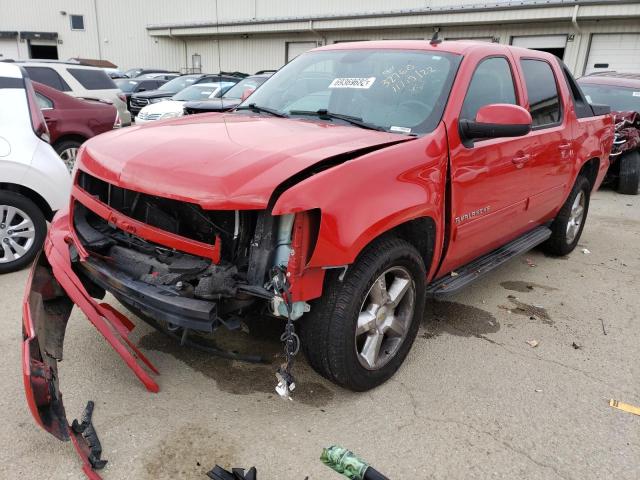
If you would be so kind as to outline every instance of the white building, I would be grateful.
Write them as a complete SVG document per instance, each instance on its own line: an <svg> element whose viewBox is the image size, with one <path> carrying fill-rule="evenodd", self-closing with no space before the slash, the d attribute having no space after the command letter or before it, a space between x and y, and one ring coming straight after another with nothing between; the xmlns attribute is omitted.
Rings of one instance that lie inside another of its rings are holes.
<svg viewBox="0 0 640 480"><path fill-rule="evenodd" d="M392 2L381 0L91 0L0 0L0 59L45 57L65 59L75 57L110 60L122 69L134 67L153 67L184 71L216 72L220 70L252 73L257 70L278 68L301 52L319 45L345 41L381 39L430 39L436 28L443 39L476 39L547 50L559 55L577 76L598 68L640 72L640 1L607 0L396 0Z"/></svg>

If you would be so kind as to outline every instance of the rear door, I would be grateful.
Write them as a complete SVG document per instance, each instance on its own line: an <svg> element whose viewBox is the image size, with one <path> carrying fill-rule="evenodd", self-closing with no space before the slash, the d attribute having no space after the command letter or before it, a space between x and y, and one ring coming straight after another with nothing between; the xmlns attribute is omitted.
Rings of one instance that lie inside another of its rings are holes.
<svg viewBox="0 0 640 480"><path fill-rule="evenodd" d="M530 174L529 193L529 203L527 211L528 220L533 224L539 224L550 217L563 202L568 182L571 177L575 155L573 133L571 128L573 111L565 111L564 105L568 105L568 94L564 78L557 61L531 57L516 53L518 67L525 86L525 107L530 111L532 118L532 131L528 136L530 158L526 166Z"/></svg>
<svg viewBox="0 0 640 480"><path fill-rule="evenodd" d="M511 138L479 139L468 145L462 144L456 123L448 126L451 161L451 205L450 240L447 255L440 272L447 272L477 257L506 243L525 231L528 225L525 213L529 187L529 177L526 161L530 157L528 137ZM483 57L477 62L468 85L461 78L467 77L467 73L459 72L457 89L462 89L466 92L458 118L474 120L479 109L488 104L523 104L522 88L510 57L502 55ZM450 105L455 105L458 99L452 99ZM467 70L471 60L467 58Z"/></svg>

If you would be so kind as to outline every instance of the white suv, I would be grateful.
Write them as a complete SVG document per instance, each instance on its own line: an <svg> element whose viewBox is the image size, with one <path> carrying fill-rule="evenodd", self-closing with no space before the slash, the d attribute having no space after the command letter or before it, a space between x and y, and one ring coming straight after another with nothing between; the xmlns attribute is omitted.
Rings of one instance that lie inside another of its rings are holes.
<svg viewBox="0 0 640 480"><path fill-rule="evenodd" d="M127 108L126 97L104 70L100 68L82 65L78 63L58 61L36 60L15 60L15 64L24 67L31 79L76 97L111 101L117 109L123 126L131 125L131 115Z"/></svg>
<svg viewBox="0 0 640 480"><path fill-rule="evenodd" d="M71 178L64 163L48 143L49 132L37 102L33 88L26 72L16 64L0 62L0 273L14 271L29 265L42 246L47 230L46 221L52 219L54 213L68 204L71 185Z"/></svg>

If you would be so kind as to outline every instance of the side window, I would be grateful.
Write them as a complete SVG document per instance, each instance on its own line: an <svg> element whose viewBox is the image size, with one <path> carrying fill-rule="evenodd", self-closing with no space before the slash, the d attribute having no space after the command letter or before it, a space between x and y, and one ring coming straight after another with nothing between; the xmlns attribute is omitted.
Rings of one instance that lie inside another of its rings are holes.
<svg viewBox="0 0 640 480"><path fill-rule="evenodd" d="M36 92L36 97L37 103L40 109L52 109L54 106L52 101L48 98Z"/></svg>
<svg viewBox="0 0 640 480"><path fill-rule="evenodd" d="M26 66L25 68L29 74L31 80L44 84L60 91L72 91L69 86L64 80L54 69L46 67L42 67Z"/></svg>
<svg viewBox="0 0 640 480"><path fill-rule="evenodd" d="M103 90L116 89L117 87L113 81L103 70L98 69L67 68L67 70L86 90Z"/></svg>
<svg viewBox="0 0 640 480"><path fill-rule="evenodd" d="M560 122L561 116L560 100L555 77L550 65L546 62L541 60L522 60L521 64L524 76L529 99L530 111L533 120L532 127L538 127L551 126Z"/></svg>
<svg viewBox="0 0 640 480"><path fill-rule="evenodd" d="M506 58L502 57L494 57L483 60L476 69L471 80L465 99L460 116L462 119L475 120L478 110L485 105L500 103L507 104L517 104L514 84L511 69Z"/></svg>

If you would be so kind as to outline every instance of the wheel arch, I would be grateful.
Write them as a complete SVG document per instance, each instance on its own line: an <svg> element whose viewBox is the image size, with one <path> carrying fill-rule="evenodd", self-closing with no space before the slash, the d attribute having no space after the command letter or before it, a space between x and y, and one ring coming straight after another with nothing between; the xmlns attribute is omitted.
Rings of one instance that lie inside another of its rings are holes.
<svg viewBox="0 0 640 480"><path fill-rule="evenodd" d="M584 176L589 181L592 191L595 187L600 167L600 158L594 157L585 162L582 166L577 176Z"/></svg>
<svg viewBox="0 0 640 480"><path fill-rule="evenodd" d="M39 194L33 190L22 185L4 182L0 182L0 190L18 193L31 200L43 213L47 221L51 221L53 217L54 213L46 200Z"/></svg>
<svg viewBox="0 0 640 480"><path fill-rule="evenodd" d="M59 145L67 141L76 141L81 144L85 142L88 138L87 136L82 134L76 133L66 133L61 136L53 143L54 149Z"/></svg>

